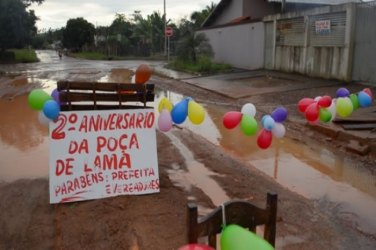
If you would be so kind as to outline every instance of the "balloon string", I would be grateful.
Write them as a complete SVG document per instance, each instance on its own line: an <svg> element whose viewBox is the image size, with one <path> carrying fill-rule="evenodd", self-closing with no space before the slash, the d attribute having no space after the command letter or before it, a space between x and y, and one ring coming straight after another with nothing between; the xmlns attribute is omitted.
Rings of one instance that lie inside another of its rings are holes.
<svg viewBox="0 0 376 250"><path fill-rule="evenodd" d="M226 226L226 222L225 209L225 205L223 204L221 205L222 209L222 221L224 228Z"/></svg>

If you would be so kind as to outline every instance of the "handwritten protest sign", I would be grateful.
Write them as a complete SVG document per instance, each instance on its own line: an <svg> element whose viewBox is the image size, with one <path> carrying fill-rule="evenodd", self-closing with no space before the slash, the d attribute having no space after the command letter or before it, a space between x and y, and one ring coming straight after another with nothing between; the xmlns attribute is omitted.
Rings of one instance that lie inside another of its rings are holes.
<svg viewBox="0 0 376 250"><path fill-rule="evenodd" d="M159 192L159 180L156 144L156 135L154 126L155 116L153 109L137 109L132 110L88 111L79 111L61 112L57 120L50 123L50 203L70 202L108 197L120 195L133 195L153 193Z"/></svg>
<svg viewBox="0 0 376 250"><path fill-rule="evenodd" d="M317 20L319 21L315 21L315 28L316 34L323 35L330 34L331 28L331 21L329 20Z"/></svg>

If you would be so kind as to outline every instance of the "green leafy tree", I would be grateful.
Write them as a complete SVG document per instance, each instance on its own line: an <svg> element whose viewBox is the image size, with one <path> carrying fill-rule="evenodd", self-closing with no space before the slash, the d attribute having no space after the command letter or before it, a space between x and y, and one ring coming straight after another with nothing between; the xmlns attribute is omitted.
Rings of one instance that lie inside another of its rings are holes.
<svg viewBox="0 0 376 250"><path fill-rule="evenodd" d="M85 20L84 18L80 17L81 18L69 19L67 22L66 28L64 29L63 34L63 43L64 47L75 50L80 51L82 50L83 46L89 46L93 44L94 43L94 39L95 29L94 25Z"/></svg>
<svg viewBox="0 0 376 250"><path fill-rule="evenodd" d="M133 37L138 41L137 45L138 49L141 49L143 55L148 55L151 53L156 53L164 51L164 19L162 15L158 12L154 12L150 15L145 18L143 18L139 11L135 11L133 15L133 20L135 24L133 32ZM149 51L145 51L146 48Z"/></svg>
<svg viewBox="0 0 376 250"><path fill-rule="evenodd" d="M190 33L180 40L179 41L177 49L177 53L178 59L185 61L196 63L199 56L203 56L210 57L214 54L211 47L205 34L201 33L195 35L195 33Z"/></svg>
<svg viewBox="0 0 376 250"><path fill-rule="evenodd" d="M109 28L109 32L110 36L108 37L108 41L110 45L116 52L115 54L122 55L124 55L132 53L133 51L132 41L133 25L126 17L124 14L119 14L117 13L114 20L110 26Z"/></svg>
<svg viewBox="0 0 376 250"><path fill-rule="evenodd" d="M185 61L196 63L199 56L212 57L213 53L212 49L206 37L203 33L195 34L196 30L201 27L203 23L214 9L216 5L212 3L211 5L200 11L193 12L191 15L191 20L183 19L180 21L179 30L179 39L177 49L177 53L178 59Z"/></svg>
<svg viewBox="0 0 376 250"><path fill-rule="evenodd" d="M196 29L201 27L204 22L208 17L213 10L214 10L216 6L217 5L212 2L211 5L207 5L204 9L200 11L196 11L191 14L191 19L193 23L193 25Z"/></svg>
<svg viewBox="0 0 376 250"><path fill-rule="evenodd" d="M10 48L21 48L29 44L30 44L32 37L36 34L37 30L35 25L37 18L33 10L27 11L27 7L29 7L32 2L41 3L44 1L42 0L0 0L0 50L3 51Z"/></svg>

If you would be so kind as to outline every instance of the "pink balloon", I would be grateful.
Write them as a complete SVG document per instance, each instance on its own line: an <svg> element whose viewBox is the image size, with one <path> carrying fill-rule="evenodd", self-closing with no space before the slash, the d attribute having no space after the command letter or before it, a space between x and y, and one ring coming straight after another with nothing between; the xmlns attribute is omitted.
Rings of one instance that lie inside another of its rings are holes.
<svg viewBox="0 0 376 250"><path fill-rule="evenodd" d="M242 118L242 113L240 112L234 111L230 111L225 114L223 118L223 125L228 129L232 129L236 127L240 122Z"/></svg>
<svg viewBox="0 0 376 250"><path fill-rule="evenodd" d="M304 98L300 100L298 104L298 108L300 112L304 113L308 106L315 102L315 100L311 98Z"/></svg>
<svg viewBox="0 0 376 250"><path fill-rule="evenodd" d="M371 90L369 89L371 88L367 88L363 89L364 92L368 94L371 98L373 101L373 95Z"/></svg>
<svg viewBox="0 0 376 250"><path fill-rule="evenodd" d="M305 116L307 120L312 122L313 121L317 120L319 116L319 107L317 103L311 103L313 104L309 105L305 111Z"/></svg>
<svg viewBox="0 0 376 250"><path fill-rule="evenodd" d="M272 132L265 129L262 129L259 134L257 139L257 143L258 145L261 149L266 149L271 145L272 139Z"/></svg>
<svg viewBox="0 0 376 250"><path fill-rule="evenodd" d="M185 245L179 248L178 250L216 250L211 247L204 244L187 244L189 245Z"/></svg>
<svg viewBox="0 0 376 250"><path fill-rule="evenodd" d="M172 118L170 113L167 109L163 109L160 114L158 118L158 127L160 131L164 132L168 132L172 127Z"/></svg>

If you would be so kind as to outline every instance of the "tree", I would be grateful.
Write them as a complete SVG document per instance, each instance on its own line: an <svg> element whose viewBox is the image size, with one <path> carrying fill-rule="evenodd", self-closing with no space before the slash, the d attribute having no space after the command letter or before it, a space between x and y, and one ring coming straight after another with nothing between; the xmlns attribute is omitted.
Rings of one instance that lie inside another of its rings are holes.
<svg viewBox="0 0 376 250"><path fill-rule="evenodd" d="M133 20L135 24L133 32L133 37L137 39L141 45L145 48L146 47L151 49L150 53L156 53L164 51L164 20L162 15L158 12L154 12L150 15L148 15L146 19L142 17L139 11L135 11L133 15Z"/></svg>
<svg viewBox="0 0 376 250"><path fill-rule="evenodd" d="M67 22L67 24L65 29L63 33L63 45L67 48L73 49L76 50L81 51L84 45L89 46L93 44L95 31L94 25L85 20L84 18L80 17L81 18L69 19Z"/></svg>
<svg viewBox="0 0 376 250"><path fill-rule="evenodd" d="M112 48L115 48L116 53L114 54L122 55L129 54L133 52L132 40L132 36L133 24L128 20L124 14L119 14L117 13L114 20L110 26L109 29L110 34L108 38L107 38Z"/></svg>
<svg viewBox="0 0 376 250"><path fill-rule="evenodd" d="M201 33L200 33L196 35L193 33L189 33L191 34L187 35L179 41L177 49L177 55L180 60L196 63L197 61L198 56L203 56L210 57L214 54L213 53L212 49L205 34Z"/></svg>
<svg viewBox="0 0 376 250"><path fill-rule="evenodd" d="M211 5L207 5L204 9L200 11L196 11L191 14L191 19L195 28L197 29L201 27L204 22L208 17L213 10L214 10L216 6L217 5L212 2Z"/></svg>
<svg viewBox="0 0 376 250"><path fill-rule="evenodd" d="M33 10L27 11L27 7L33 2L40 3L44 0L0 0L0 46L1 52L13 47L16 48L21 48L29 44L30 44L32 37L36 34L37 30L35 25L37 18Z"/></svg>
<svg viewBox="0 0 376 250"><path fill-rule="evenodd" d="M180 37L177 48L177 53L178 59L195 63L197 62L197 56L205 56L209 57L213 55L212 49L205 35L201 33L196 35L195 32L203 23L209 15L214 9L216 5L212 3L211 5L200 11L193 12L191 15L191 21L186 19L182 19L179 26L179 33Z"/></svg>

